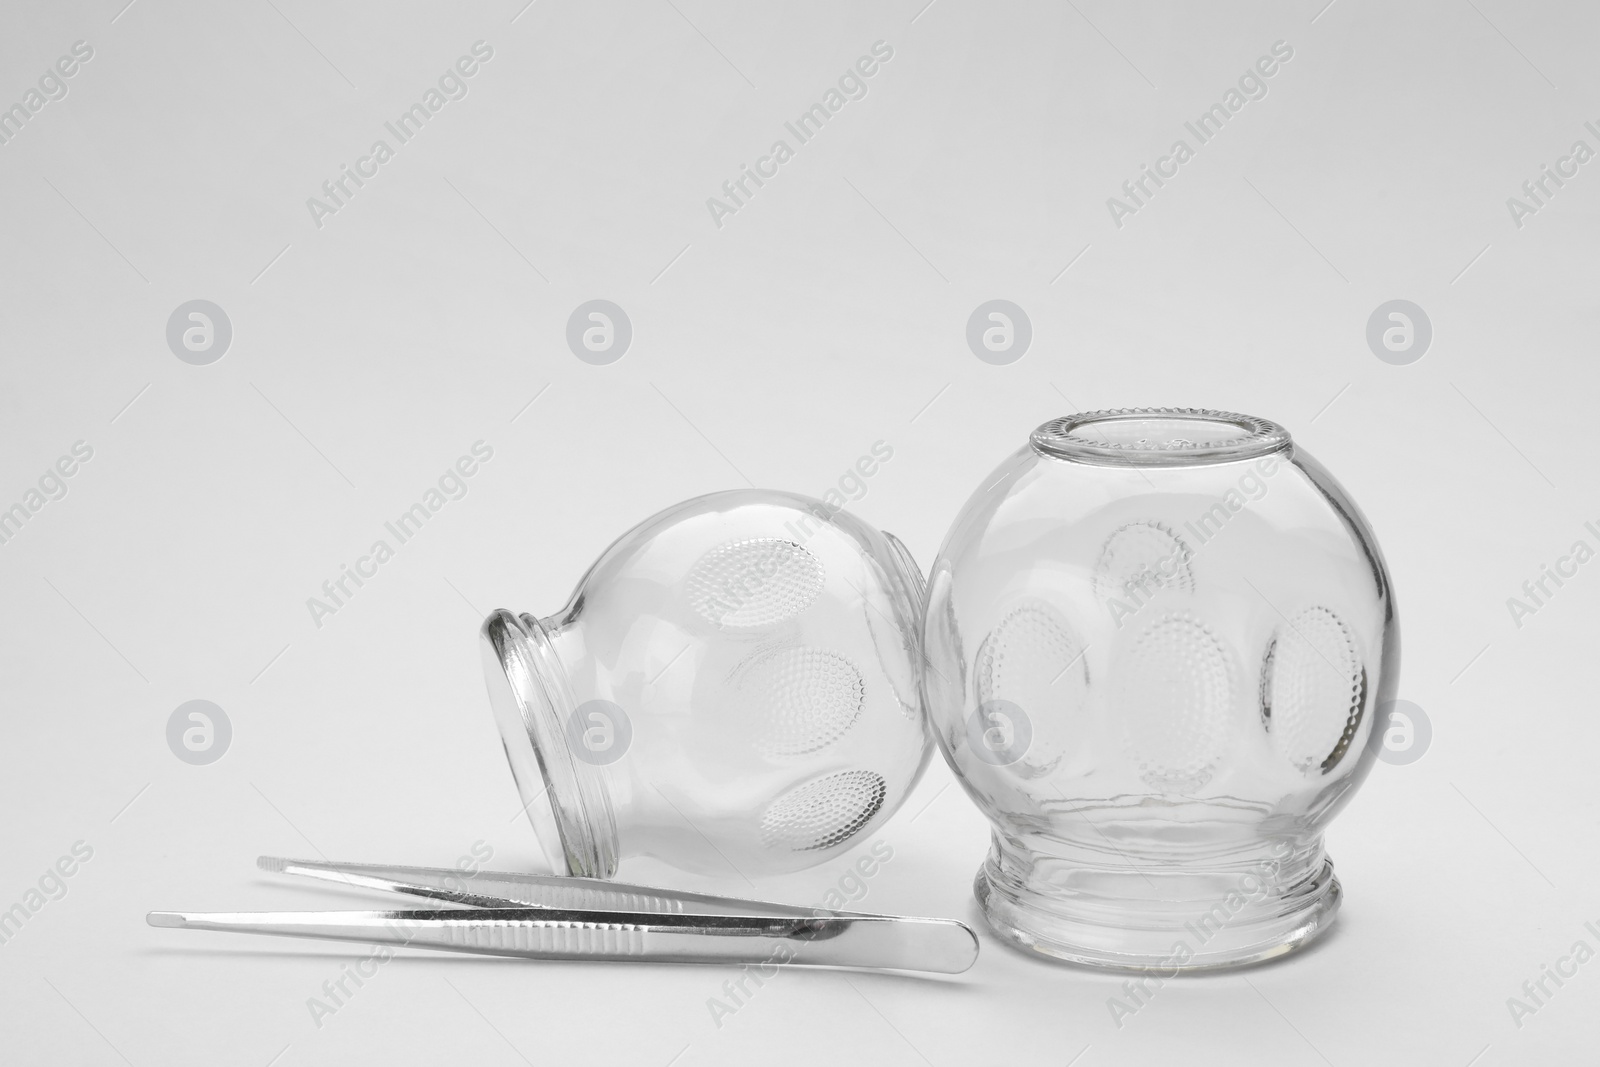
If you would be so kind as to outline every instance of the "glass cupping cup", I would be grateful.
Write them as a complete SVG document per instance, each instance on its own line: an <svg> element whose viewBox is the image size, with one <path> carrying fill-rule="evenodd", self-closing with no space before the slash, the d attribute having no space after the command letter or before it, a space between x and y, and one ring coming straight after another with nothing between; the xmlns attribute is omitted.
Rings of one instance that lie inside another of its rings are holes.
<svg viewBox="0 0 1600 1067"><path fill-rule="evenodd" d="M1186 408L1083 413L1048 422L986 480L958 516L928 577L925 680L930 719L948 764L992 824L992 847L976 879L976 895L991 926L1008 942L1064 961L1167 972L1242 964L1278 956L1310 941L1333 920L1341 895L1323 846L1323 830L1371 769L1376 710L1394 696L1400 638L1388 573L1367 521L1337 481L1274 422L1235 414Z"/></svg>
<svg viewBox="0 0 1600 1067"><path fill-rule="evenodd" d="M922 574L898 540L819 500L782 492L749 490L714 493L668 508L625 533L595 561L564 608L547 618L496 610L482 625L484 664L493 709L520 794L550 865L556 873L609 879L626 856L648 855L693 873L752 877L813 866L861 842L899 808L932 753L918 686Z"/></svg>

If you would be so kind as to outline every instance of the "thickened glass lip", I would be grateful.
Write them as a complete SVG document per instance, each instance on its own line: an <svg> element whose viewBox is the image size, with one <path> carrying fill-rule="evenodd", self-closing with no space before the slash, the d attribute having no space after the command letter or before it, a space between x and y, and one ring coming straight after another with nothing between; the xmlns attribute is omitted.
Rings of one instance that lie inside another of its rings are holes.
<svg viewBox="0 0 1600 1067"><path fill-rule="evenodd" d="M1244 414L1197 408L1132 408L1077 413L1051 420L1032 432L1031 445L1045 455L1099 465L1129 467L1173 467L1228 462L1255 458L1290 447L1291 437L1287 430L1276 422Z"/></svg>
<svg viewBox="0 0 1600 1067"><path fill-rule="evenodd" d="M603 834L595 818L604 798L590 795L567 746L562 726L571 714L573 701L542 625L532 617L498 609L487 617L480 631L490 701L523 806L550 867L556 875L607 878L615 872L616 860L614 834Z"/></svg>

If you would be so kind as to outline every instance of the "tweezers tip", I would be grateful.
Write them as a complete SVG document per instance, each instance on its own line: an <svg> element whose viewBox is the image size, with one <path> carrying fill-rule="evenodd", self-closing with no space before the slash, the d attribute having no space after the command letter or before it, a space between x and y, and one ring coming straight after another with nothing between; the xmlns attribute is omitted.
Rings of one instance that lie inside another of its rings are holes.
<svg viewBox="0 0 1600 1067"><path fill-rule="evenodd" d="M146 917L148 925L152 927L163 928L181 928L186 926L187 921L185 916L181 913L162 911L150 911Z"/></svg>
<svg viewBox="0 0 1600 1067"><path fill-rule="evenodd" d="M258 868L264 871L282 873L292 861L279 857L262 855L256 860Z"/></svg>

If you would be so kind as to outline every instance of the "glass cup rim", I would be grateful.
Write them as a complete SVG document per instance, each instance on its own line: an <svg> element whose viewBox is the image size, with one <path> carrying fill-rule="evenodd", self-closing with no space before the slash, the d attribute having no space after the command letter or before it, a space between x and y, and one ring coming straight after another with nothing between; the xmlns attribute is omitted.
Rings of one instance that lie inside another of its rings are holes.
<svg viewBox="0 0 1600 1067"><path fill-rule="evenodd" d="M1079 412L1053 419L1038 427L1029 438L1034 449L1047 456L1100 465L1127 467L1176 467L1252 459L1288 448L1293 443L1288 430L1273 421L1249 415L1212 409L1146 407ZM1134 436L1138 424L1172 424L1172 428L1153 441L1150 436ZM1193 427L1192 437L1175 432L1178 426ZM1098 433L1080 433L1089 426L1098 429Z"/></svg>
<svg viewBox="0 0 1600 1067"><path fill-rule="evenodd" d="M530 615L498 609L486 617L479 634L490 701L523 806L548 865L556 875L604 878L613 876L618 861L615 825L605 791L572 758L563 729L575 705L543 624Z"/></svg>

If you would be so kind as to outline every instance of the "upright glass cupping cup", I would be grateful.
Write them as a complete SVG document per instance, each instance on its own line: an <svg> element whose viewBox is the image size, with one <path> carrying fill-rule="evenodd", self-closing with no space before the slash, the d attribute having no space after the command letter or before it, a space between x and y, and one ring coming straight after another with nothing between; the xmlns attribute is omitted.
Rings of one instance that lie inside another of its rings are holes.
<svg viewBox="0 0 1600 1067"><path fill-rule="evenodd" d="M1008 942L1059 959L1102 966L1173 971L1244 964L1285 954L1317 937L1333 920L1341 894L1323 845L1323 830L1372 767L1376 709L1394 696L1400 641L1389 575L1366 520L1335 479L1273 422L1235 414L1183 408L1081 413L1046 423L969 498L929 574L925 682L935 735L959 780L993 824L992 848L976 879L975 892L990 925Z"/></svg>
<svg viewBox="0 0 1600 1067"><path fill-rule="evenodd" d="M591 567L562 611L543 619L496 610L482 626L485 668L493 709L518 788L550 866L557 873L609 879L626 856L649 855L690 872L751 877L813 866L864 840L898 808L918 779L931 753L919 688L922 575L899 541L820 501L793 494L753 490L713 493L669 508L622 535Z"/></svg>

